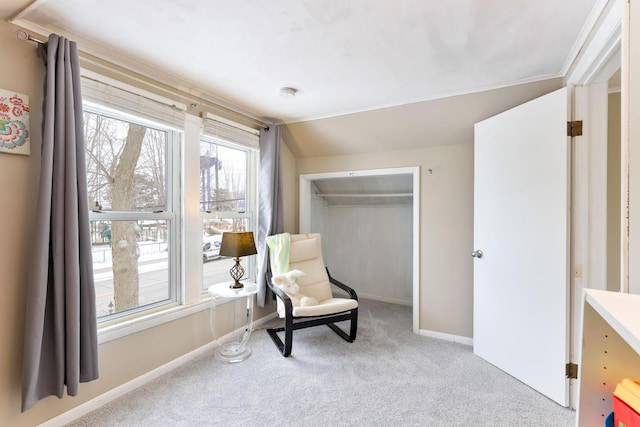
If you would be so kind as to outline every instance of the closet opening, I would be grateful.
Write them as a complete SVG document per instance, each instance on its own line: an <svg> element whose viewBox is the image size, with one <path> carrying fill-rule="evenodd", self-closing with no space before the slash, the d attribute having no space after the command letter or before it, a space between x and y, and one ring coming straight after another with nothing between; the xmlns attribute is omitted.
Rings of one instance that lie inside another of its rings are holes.
<svg viewBox="0 0 640 427"><path fill-rule="evenodd" d="M324 259L333 276L353 287L361 298L411 306L413 310L413 332L418 334L419 326L419 173L419 167L350 171L300 175L300 233L315 232L321 233Z"/></svg>

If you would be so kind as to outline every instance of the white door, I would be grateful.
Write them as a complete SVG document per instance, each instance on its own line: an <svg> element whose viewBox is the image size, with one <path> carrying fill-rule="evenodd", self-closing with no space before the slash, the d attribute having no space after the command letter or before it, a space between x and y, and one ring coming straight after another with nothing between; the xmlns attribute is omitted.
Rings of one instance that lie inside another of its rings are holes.
<svg viewBox="0 0 640 427"><path fill-rule="evenodd" d="M568 361L569 229L569 199L570 189L569 172L570 152L566 129L568 107L567 90L563 88L481 122L475 125L474 200L474 353L562 405L569 406L569 387L565 375L565 365Z"/></svg>

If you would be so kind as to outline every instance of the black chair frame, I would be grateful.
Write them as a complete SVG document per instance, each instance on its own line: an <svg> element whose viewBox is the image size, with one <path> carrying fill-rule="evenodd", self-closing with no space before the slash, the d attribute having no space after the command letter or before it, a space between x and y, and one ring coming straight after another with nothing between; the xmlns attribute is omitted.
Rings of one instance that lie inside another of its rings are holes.
<svg viewBox="0 0 640 427"><path fill-rule="evenodd" d="M292 331L320 325L326 325L347 342L352 342L356 339L357 327L358 308L348 310L341 312L318 316L311 316L297 317L293 316L293 305L288 295L282 289L272 284L272 272L267 270L266 275L267 284L275 295L280 298L284 304L285 310L284 326L276 328L268 328L267 331L276 346L285 358L291 355L293 335ZM331 277L328 269L326 269L331 284L347 292L350 298L357 300L357 294L352 288ZM350 328L348 333L334 323L336 322L345 321L350 320ZM284 343L278 335L279 332L284 332Z"/></svg>

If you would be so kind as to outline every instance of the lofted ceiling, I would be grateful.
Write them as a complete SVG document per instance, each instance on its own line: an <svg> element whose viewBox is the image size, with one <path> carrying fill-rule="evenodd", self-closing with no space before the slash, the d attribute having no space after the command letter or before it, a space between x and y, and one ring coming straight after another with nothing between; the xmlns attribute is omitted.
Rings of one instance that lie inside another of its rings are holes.
<svg viewBox="0 0 640 427"><path fill-rule="evenodd" d="M3 0L0 13L17 25L44 36L54 32L76 40L82 50L192 93L234 108L264 122L296 123L424 102L564 77L602 6L603 0L264 0L35 0ZM297 92L294 98L281 97L281 87L293 87Z"/></svg>

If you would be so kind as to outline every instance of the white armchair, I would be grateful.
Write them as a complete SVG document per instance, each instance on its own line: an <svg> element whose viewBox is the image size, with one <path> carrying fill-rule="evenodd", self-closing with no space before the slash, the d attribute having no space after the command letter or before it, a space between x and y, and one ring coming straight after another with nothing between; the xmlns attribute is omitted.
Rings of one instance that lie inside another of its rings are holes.
<svg viewBox="0 0 640 427"><path fill-rule="evenodd" d="M278 256L275 243L279 236L268 236L267 241L269 247L271 271L267 271L267 283L277 298L278 312L280 316L286 320L283 327L266 329L270 336L284 357L291 355L293 331L296 330L325 324L346 341L351 342L355 341L357 330L358 302L356 292L348 286L331 277L323 262L320 233L290 235L287 257ZM316 299L318 304L309 306L298 306L294 307L290 298L280 287L273 284L272 279L274 273L284 273L295 269L303 271L305 275L297 280L300 289L300 293ZM342 321L350 321L350 328L348 333L334 323ZM333 285L347 293L344 297L334 296L333 291ZM279 332L284 332L284 343L278 335ZM288 257L288 266L278 265L285 263Z"/></svg>

